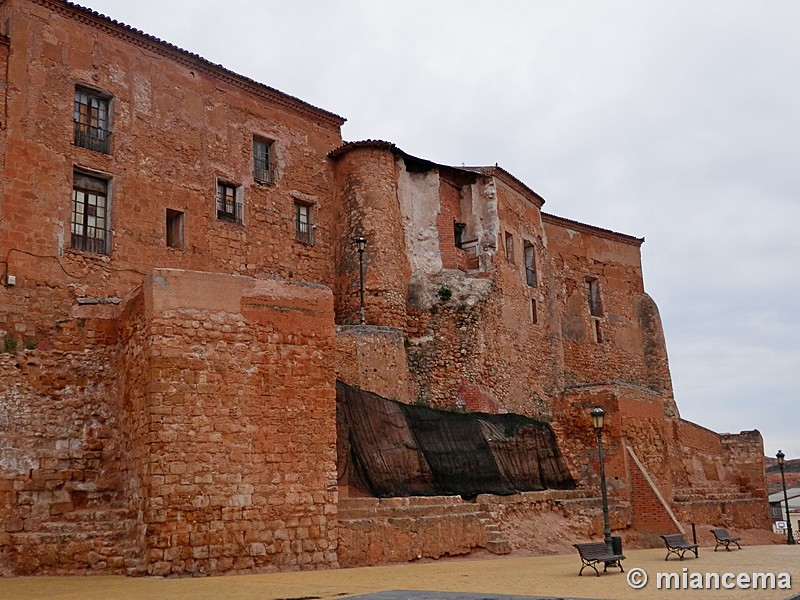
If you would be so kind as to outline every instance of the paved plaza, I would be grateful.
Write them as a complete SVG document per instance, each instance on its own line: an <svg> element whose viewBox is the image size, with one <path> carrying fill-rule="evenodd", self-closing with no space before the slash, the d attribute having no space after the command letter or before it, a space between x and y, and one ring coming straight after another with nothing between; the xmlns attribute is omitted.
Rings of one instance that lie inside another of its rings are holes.
<svg viewBox="0 0 800 600"><path fill-rule="evenodd" d="M328 600L359 597L371 600L511 600L537 598L647 600L660 598L747 599L786 599L800 596L800 546L771 545L767 546L746 546L741 550L713 552L713 548L700 548L700 557L665 561L663 549L626 550L625 574L614 569L598 577L588 568L579 578L580 561L577 552L567 555L501 558L490 556L361 568L196 578L169 579L113 577L48 577L0 578L0 600ZM705 577L706 573L726 574L744 574L749 578L754 573L787 573L791 580L791 589L658 589L656 582L659 573L674 573L679 586L683 577L690 582L692 577ZM636 569L644 569L650 580L643 589L632 589L626 576Z"/></svg>

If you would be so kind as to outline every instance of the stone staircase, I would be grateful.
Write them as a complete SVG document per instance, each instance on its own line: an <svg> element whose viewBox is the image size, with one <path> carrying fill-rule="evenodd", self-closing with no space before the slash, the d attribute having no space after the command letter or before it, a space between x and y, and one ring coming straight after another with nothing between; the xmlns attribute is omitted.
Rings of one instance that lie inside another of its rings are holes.
<svg viewBox="0 0 800 600"><path fill-rule="evenodd" d="M38 573L83 572L124 573L134 565L137 555L133 546L136 524L125 509L108 508L75 510L65 514L58 520L49 520L38 523L32 531L21 530L9 533L10 543L6 551L6 561L16 574ZM29 549L23 555L15 555L14 545Z"/></svg>
<svg viewBox="0 0 800 600"><path fill-rule="evenodd" d="M346 567L349 553L369 556L371 535L398 540L388 555L377 557L367 563L390 562L465 553L484 548L494 554L507 554L511 552L511 545L503 536L491 513L478 503L466 501L457 496L432 496L426 497L370 498L356 497L339 499L338 520L340 531L340 562ZM404 544L408 549L399 548Z"/></svg>
<svg viewBox="0 0 800 600"><path fill-rule="evenodd" d="M712 482L708 482L685 488L675 488L673 491L673 501L677 503L716 502L728 502L746 500L752 500L752 496L746 492L742 492L739 486L721 485Z"/></svg>

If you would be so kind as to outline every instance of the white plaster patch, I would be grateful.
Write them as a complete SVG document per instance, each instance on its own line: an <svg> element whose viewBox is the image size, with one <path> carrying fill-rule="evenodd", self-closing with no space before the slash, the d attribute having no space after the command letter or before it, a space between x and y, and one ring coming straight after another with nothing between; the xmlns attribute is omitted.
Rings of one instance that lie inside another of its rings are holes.
<svg viewBox="0 0 800 600"><path fill-rule="evenodd" d="M405 164L401 161L398 182L398 191L400 203L400 209L403 220L406 247L411 270L415 273L419 271L430 274L441 271L442 267L439 236L435 221L440 209L438 172L433 170L422 173L409 173L405 168Z"/></svg>

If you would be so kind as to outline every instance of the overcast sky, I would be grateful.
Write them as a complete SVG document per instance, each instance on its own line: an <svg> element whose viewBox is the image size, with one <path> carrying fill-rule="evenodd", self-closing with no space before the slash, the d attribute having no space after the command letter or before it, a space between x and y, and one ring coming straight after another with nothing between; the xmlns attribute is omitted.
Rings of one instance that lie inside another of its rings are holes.
<svg viewBox="0 0 800 600"><path fill-rule="evenodd" d="M248 0L84 0L81 4L345 118L344 140L383 139L416 156L451 165L500 165L544 196L546 212L641 237L645 288L659 305L666 336L676 399L683 417L720 432L760 429L768 456L781 450L800 458L800 366L800 152L800 1L510 1Z"/></svg>

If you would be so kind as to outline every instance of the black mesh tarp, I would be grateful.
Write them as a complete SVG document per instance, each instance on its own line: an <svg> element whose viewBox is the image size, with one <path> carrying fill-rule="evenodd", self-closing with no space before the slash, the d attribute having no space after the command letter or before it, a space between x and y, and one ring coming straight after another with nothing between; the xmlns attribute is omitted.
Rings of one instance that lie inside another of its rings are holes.
<svg viewBox="0 0 800 600"><path fill-rule="evenodd" d="M481 493L507 494L551 488L573 488L574 483L558 450L554 434L549 425L517 414L457 413L404 404L337 382L337 418L339 482L379 497L419 495L459 495L471 497Z"/></svg>

